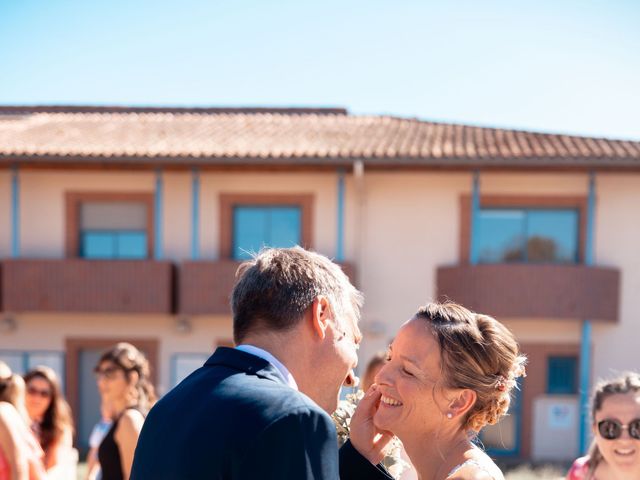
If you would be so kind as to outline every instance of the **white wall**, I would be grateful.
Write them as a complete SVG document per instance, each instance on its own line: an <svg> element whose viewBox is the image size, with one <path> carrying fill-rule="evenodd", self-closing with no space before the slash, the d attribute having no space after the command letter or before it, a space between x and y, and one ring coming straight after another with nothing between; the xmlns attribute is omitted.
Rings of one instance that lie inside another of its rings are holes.
<svg viewBox="0 0 640 480"><path fill-rule="evenodd" d="M621 371L632 369L640 370L637 353L637 340L640 335L640 173L628 174L598 174L596 178L597 188L595 255L595 264L619 268L621 272L620 311L620 323L616 325L594 324L593 335L595 345L593 362L595 378L609 377Z"/></svg>

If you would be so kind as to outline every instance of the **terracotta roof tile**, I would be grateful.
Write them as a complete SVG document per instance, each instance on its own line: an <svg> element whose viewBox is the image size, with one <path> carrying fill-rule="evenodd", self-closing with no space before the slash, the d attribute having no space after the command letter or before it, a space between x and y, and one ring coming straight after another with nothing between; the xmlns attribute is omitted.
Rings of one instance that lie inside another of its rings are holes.
<svg viewBox="0 0 640 480"><path fill-rule="evenodd" d="M0 107L0 162L57 161L144 162L223 164L271 163L329 165L359 159L378 165L455 166L463 165L546 166L600 166L640 167L640 142L604 139L428 122L387 116L355 116L338 109L245 109L132 109L77 107L71 108L21 107Z"/></svg>

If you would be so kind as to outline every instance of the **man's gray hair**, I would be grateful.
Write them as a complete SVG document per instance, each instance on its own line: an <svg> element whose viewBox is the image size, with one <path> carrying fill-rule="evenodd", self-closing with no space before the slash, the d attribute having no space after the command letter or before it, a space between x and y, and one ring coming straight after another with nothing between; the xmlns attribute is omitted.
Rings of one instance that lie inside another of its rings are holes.
<svg viewBox="0 0 640 480"><path fill-rule="evenodd" d="M302 318L305 312L317 297L323 295L328 298L338 321L348 314L352 314L356 322L359 318L364 296L350 283L348 278L339 266L323 255L296 246L291 248L268 248L261 251L251 259L241 264L236 273L236 283L232 291L231 300L233 319L234 339L237 344L242 342L248 333L256 330L285 331L294 327Z"/></svg>

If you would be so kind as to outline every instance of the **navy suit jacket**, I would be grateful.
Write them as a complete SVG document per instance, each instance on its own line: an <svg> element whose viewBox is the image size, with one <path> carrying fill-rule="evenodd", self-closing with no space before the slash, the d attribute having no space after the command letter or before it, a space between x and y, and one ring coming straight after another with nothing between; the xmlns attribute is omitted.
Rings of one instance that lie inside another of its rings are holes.
<svg viewBox="0 0 640 480"><path fill-rule="evenodd" d="M219 347L205 364L163 397L152 409L146 419L136 448L131 480L223 479L227 480L250 479L337 480L341 475L343 480L358 479L367 480L392 479L383 468L371 464L348 443L341 449L339 458L335 427L329 415L307 396L289 387L276 367L262 358L231 348Z"/></svg>

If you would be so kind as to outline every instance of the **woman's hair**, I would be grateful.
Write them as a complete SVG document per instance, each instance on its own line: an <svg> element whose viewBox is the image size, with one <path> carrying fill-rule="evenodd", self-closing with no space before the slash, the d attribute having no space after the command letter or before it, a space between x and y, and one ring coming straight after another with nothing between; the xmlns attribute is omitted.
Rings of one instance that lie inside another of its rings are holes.
<svg viewBox="0 0 640 480"><path fill-rule="evenodd" d="M51 393L49 406L44 413L40 426L40 444L45 452L54 444L60 440L67 429L73 429L73 425L70 408L62 394L60 384L57 376L53 369L45 366L37 366L24 376L24 380L27 385L34 379L39 378L44 380L49 384L49 388Z"/></svg>
<svg viewBox="0 0 640 480"><path fill-rule="evenodd" d="M605 399L613 395L619 394L640 393L640 373L628 372L612 380L605 380L598 383L594 389L591 405L592 420L595 425L595 414L601 409ZM589 474L592 475L598 465L603 458L595 440L591 444L588 453Z"/></svg>
<svg viewBox="0 0 640 480"><path fill-rule="evenodd" d="M157 399L154 387L150 380L150 374L149 363L143 353L138 350L135 346L125 342L121 342L102 354L98 362L98 366L104 362L111 362L123 370L128 381L130 381L133 372L137 372L137 380L134 386L135 392L135 406L140 409L145 416Z"/></svg>
<svg viewBox="0 0 640 480"><path fill-rule="evenodd" d="M20 414L26 421L28 417L24 405L24 395L25 387L23 379L19 375L13 374L9 366L4 362L0 361L0 401L4 401L13 405Z"/></svg>
<svg viewBox="0 0 640 480"><path fill-rule="evenodd" d="M463 428L477 432L487 424L495 424L509 409L512 389L517 386L516 379L525 375L526 358L520 354L518 346L511 332L498 321L487 315L477 314L453 302L431 303L419 309L414 317L426 320L440 347L442 376L446 387L473 390L477 397L475 402L469 411L463 424Z"/></svg>

